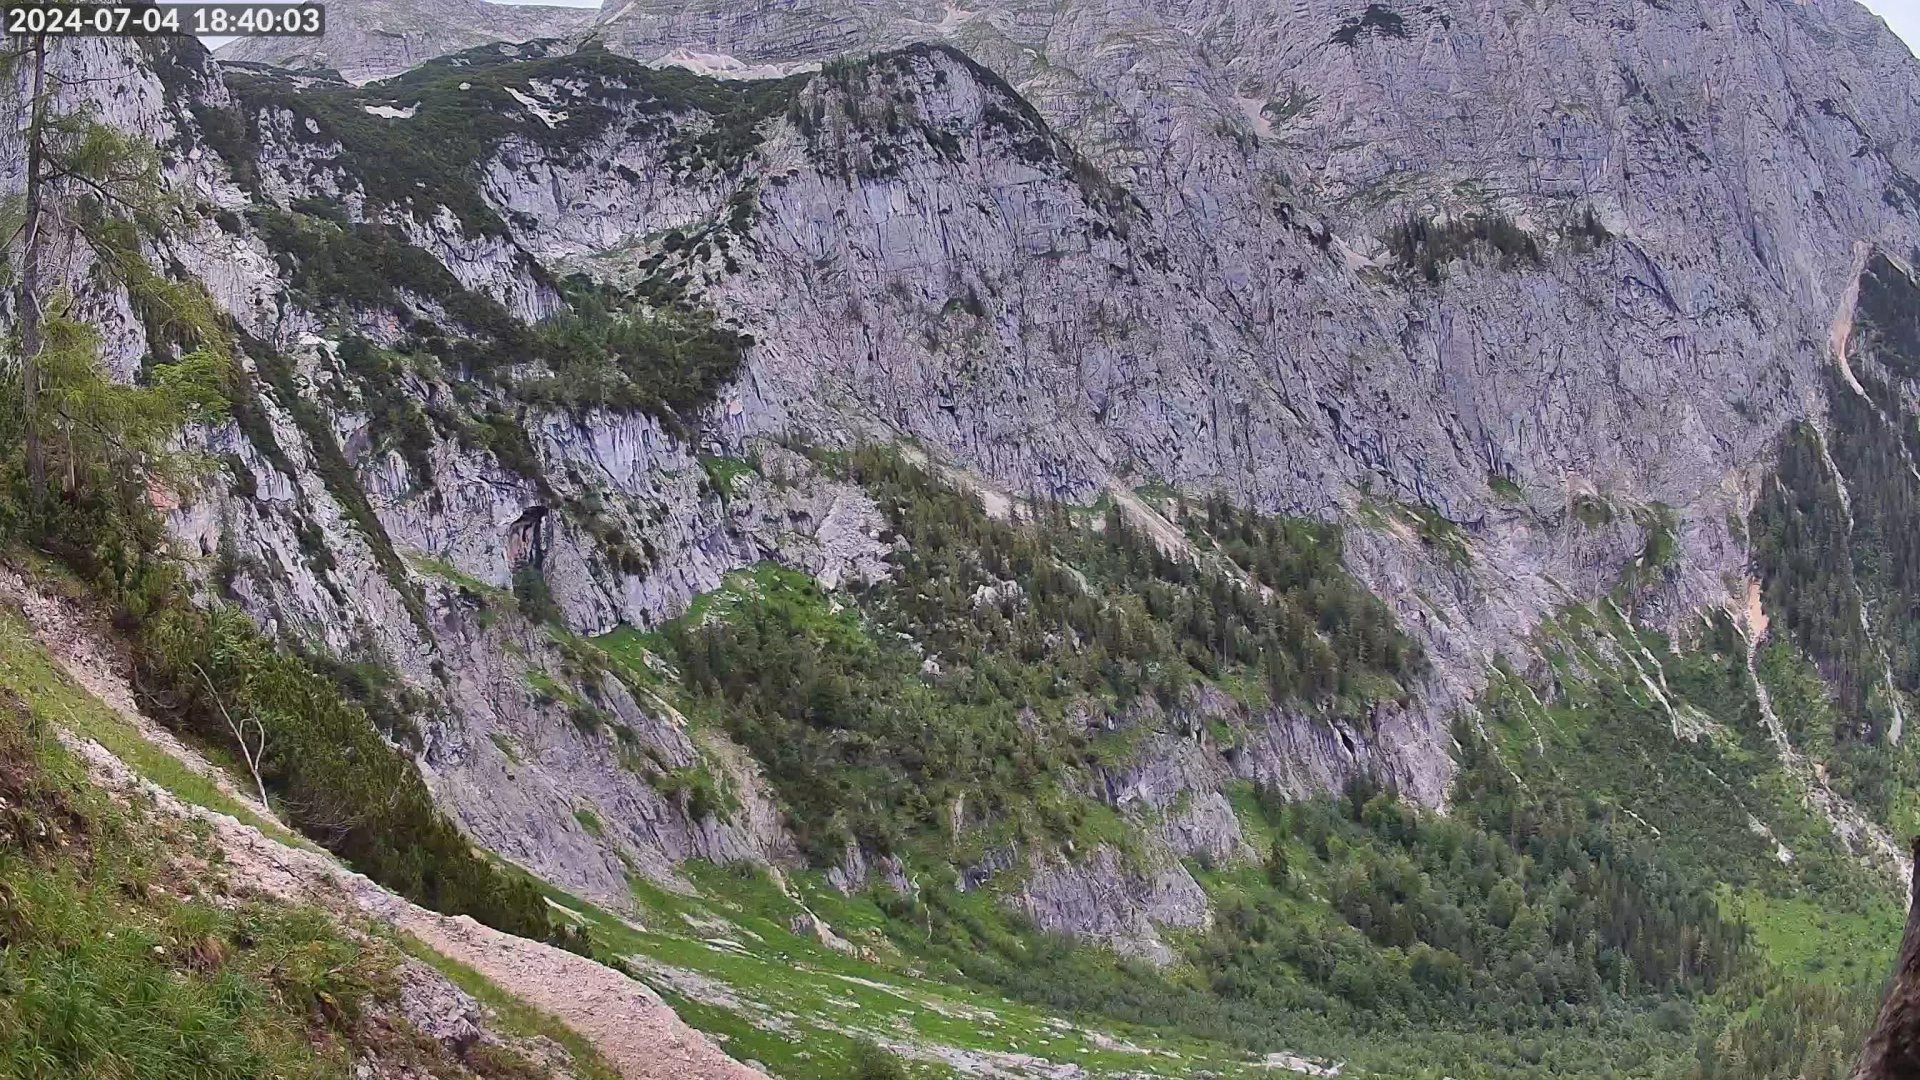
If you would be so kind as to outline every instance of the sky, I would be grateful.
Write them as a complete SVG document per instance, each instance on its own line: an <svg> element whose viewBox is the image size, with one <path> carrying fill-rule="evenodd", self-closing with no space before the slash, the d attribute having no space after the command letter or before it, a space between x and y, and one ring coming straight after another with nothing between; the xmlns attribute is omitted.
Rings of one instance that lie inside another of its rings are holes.
<svg viewBox="0 0 1920 1080"><path fill-rule="evenodd" d="M1867 7L1879 14L1906 43L1911 51L1920 56L1920 0L1863 0Z"/></svg>

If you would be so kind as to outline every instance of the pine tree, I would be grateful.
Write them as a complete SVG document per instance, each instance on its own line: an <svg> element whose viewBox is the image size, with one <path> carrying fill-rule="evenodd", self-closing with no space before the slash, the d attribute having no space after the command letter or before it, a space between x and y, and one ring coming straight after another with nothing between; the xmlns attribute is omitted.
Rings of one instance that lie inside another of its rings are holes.
<svg viewBox="0 0 1920 1080"><path fill-rule="evenodd" d="M140 252L140 224L166 220L173 208L160 183L158 150L96 121L82 82L57 70L63 51L79 47L69 39L38 34L9 57L8 71L24 62L28 67L24 107L25 193L15 238L21 251L14 283L23 467L35 518L43 516L56 453L68 495L112 458L134 467L127 476L151 477L164 436L184 421L207 418L224 404L223 379L231 339L201 290L165 280L146 264ZM91 328L67 317L72 298L47 272L45 260L58 244L87 252L100 279L123 286L152 329L205 350L189 354L180 370L163 370L151 395L113 384L98 368L98 339Z"/></svg>
<svg viewBox="0 0 1920 1080"><path fill-rule="evenodd" d="M46 469L39 424L40 361L43 347L41 307L41 255L44 244L46 211L43 178L46 150L47 90L46 67L48 44L46 34L33 35L28 46L9 60L25 56L33 68L28 90L26 144L27 155L24 209L18 231L22 252L14 306L19 324L19 357L24 455L34 512L38 514L45 501ZM11 77L13 64L8 63L4 73Z"/></svg>
<svg viewBox="0 0 1920 1080"><path fill-rule="evenodd" d="M1269 883L1278 889L1286 889L1290 879L1290 869L1284 840L1276 840L1271 847L1266 863L1266 872Z"/></svg>

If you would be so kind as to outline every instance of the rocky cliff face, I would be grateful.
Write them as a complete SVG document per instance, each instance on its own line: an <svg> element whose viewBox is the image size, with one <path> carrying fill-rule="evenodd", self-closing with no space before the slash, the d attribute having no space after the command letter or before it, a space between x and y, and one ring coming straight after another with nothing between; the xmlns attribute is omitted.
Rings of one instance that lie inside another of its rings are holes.
<svg viewBox="0 0 1920 1080"><path fill-rule="evenodd" d="M434 0L430 3L374 1L329 8L325 38L238 38L220 49L223 60L266 63L297 69L330 70L355 83L393 75L438 56L496 42L520 43L536 39L565 37L586 31L598 14L591 8L490 3L485 0Z"/></svg>
<svg viewBox="0 0 1920 1080"><path fill-rule="evenodd" d="M581 637L661 623L751 563L774 559L834 586L886 574L887 525L866 494L780 446L906 440L997 499L1119 500L1177 556L1199 557L1133 490L1150 483L1346 524L1346 559L1432 657L1418 692L1354 724L1204 692L1177 703L1095 793L1140 828L1141 857L1025 852L1015 901L1039 924L1166 957L1157 927L1203 926L1207 899L1178 860L1249 855L1222 786L1238 778L1305 795L1369 773L1439 806L1451 780L1448 728L1500 655L1526 662L1526 636L1561 604L1602 595L1663 536L1671 566L1635 587L1639 613L1675 629L1746 591L1746 517L1782 429L1827 414L1828 377L1868 254L1920 251L1920 68L1879 22L1851 2L1576 6L1184 3L684 5L637 0L599 13L595 38L638 59L789 78L720 84L553 44L490 50L363 90L281 77L225 76L186 47L153 59L88 45L75 65L137 73L103 101L107 120L175 146L168 176L204 213L149 253L199 280L252 339L258 408L206 441L230 463L232 490L176 512L212 583L304 647L391 667L436 792L480 842L573 889L618 899L630 873L674 885L683 859L791 861L778 810L748 756L609 667ZM376 377L342 348L418 349L423 321L457 337L494 310L531 322L575 304L577 275L714 316L748 340L739 370L692 416L540 397L558 354L523 355L488 382L420 363ZM274 220L334 202L342 234L430 255L385 295L342 303ZM552 36L542 15L487 10L388 41L377 18L299 58L359 78L480 37ZM123 297L97 299L126 370L148 347ZM733 813L702 812L674 779L698 773L734 795ZM533 567L561 618L545 629L526 620L523 569ZM394 400L418 402L419 440L394 436Z"/></svg>

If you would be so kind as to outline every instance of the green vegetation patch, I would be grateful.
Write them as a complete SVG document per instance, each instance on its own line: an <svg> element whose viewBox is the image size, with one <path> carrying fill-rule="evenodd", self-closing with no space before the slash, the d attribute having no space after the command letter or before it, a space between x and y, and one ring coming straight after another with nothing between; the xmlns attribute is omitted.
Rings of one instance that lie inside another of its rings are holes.
<svg viewBox="0 0 1920 1080"><path fill-rule="evenodd" d="M598 815L592 809L585 807L579 807L574 810L573 815L578 824L591 835L597 838L604 837L605 833L605 827Z"/></svg>
<svg viewBox="0 0 1920 1080"><path fill-rule="evenodd" d="M556 284L567 304L563 311L532 327L521 322L493 297L464 287L433 255L411 244L393 225L332 220L325 209L308 205L295 212L262 207L250 214L295 292L313 309L346 319L371 310L402 315L412 330L399 347L441 369L472 375L514 403L570 411L598 408L646 413L682 435L689 434L698 412L736 378L751 338L720 324L712 313L679 300L618 292L578 277ZM493 451L505 467L537 480L543 471L517 422L468 393L422 407L404 385L400 361L351 336L339 348L345 376L353 378L376 433L404 454L417 480L430 476L426 459L434 429ZM441 325L416 317L431 308Z"/></svg>
<svg viewBox="0 0 1920 1080"><path fill-rule="evenodd" d="M1824 433L1802 423L1781 434L1774 472L1766 479L1747 523L1775 635L1785 634L1817 667L1831 691L1830 733L1801 732L1798 737L1825 752L1820 755L1836 789L1883 823L1892 823L1897 806L1907 818L1915 801L1911 749L1888 741L1898 715L1912 712L1920 682L1920 620L1912 616L1920 602L1920 485L1913 471L1920 443L1906 396L1918 385L1901 372L1920 369L1920 346L1912 343L1902 314L1886 310L1885 292L1897 287L1881 277L1869 298L1865 276L1857 330L1868 345L1854 358L1855 379L1865 396L1846 384L1834 368L1825 369L1833 406ZM1920 294L1902 275L1905 289Z"/></svg>
<svg viewBox="0 0 1920 1080"><path fill-rule="evenodd" d="M1095 1077L1118 1077L1174 1068L1206 1069L1226 1078L1266 1074L1239 1049L1112 1021L1059 1015L971 984L946 967L931 971L900 950L888 933L897 926L869 896L842 897L814 872L785 874L777 881L762 868L691 863L684 868L702 892L692 897L635 882L638 920L624 919L556 891L555 901L584 914L599 958L625 968L660 992L688 1023L713 1035L733 1055L758 1061L788 1080L844 1080L872 1044L890 1048L908 1077L958 1076L990 1062L1014 1068L1022 1055L1079 1066ZM823 920L850 947L845 952L793 927L793 919L809 913Z"/></svg>
<svg viewBox="0 0 1920 1080"><path fill-rule="evenodd" d="M20 616L0 606L0 687L23 703L36 721L66 730L79 738L96 741L141 775L186 802L233 816L284 842L298 842L283 827L262 817L220 790L213 778L192 768L144 738L127 720L77 685L46 654Z"/></svg>
<svg viewBox="0 0 1920 1080"><path fill-rule="evenodd" d="M734 172L760 142L759 123L784 111L805 76L782 80L714 80L674 67L653 68L616 55L595 44L564 53L535 43L506 56L492 46L433 60L392 79L365 86L296 85L288 76L257 70L227 72L239 121L200 119L212 145L246 179L257 162L261 119L290 111L294 138L342 148L336 162L377 202L428 220L437 205L448 208L471 234L501 233L506 225L478 190L481 172L506 140L521 140L560 156L588 154L615 122L628 117L633 133L666 139L670 159L684 171ZM415 109L407 119L390 119L366 112L371 105Z"/></svg>
<svg viewBox="0 0 1920 1080"><path fill-rule="evenodd" d="M1524 505L1526 501L1525 492L1516 481L1503 472L1489 472L1487 480L1490 491L1502 501L1510 505Z"/></svg>
<svg viewBox="0 0 1920 1080"><path fill-rule="evenodd" d="M340 344L336 354L341 365L359 387L360 407L367 417L376 451L395 451L403 458L416 485L427 489L434 485L434 472L430 456L434 439L432 427L418 400L420 395L407 378L407 367L402 359L377 348L363 337L351 336Z"/></svg>
<svg viewBox="0 0 1920 1080"><path fill-rule="evenodd" d="M736 494L736 486L746 478L758 474L758 469L752 461L738 458L715 456L701 456L700 462L705 473L707 487L724 498L730 498Z"/></svg>
<svg viewBox="0 0 1920 1080"><path fill-rule="evenodd" d="M1753 941L1782 973L1806 982L1852 988L1862 983L1877 983L1891 969L1900 936L1901 920L1897 905L1886 902L1860 904L1853 910L1835 908L1809 896L1774 896L1753 888L1738 892L1723 887L1718 896L1725 911L1749 927Z"/></svg>
<svg viewBox="0 0 1920 1080"><path fill-rule="evenodd" d="M1389 504L1389 512L1415 530L1424 545L1444 555L1450 564L1463 567L1471 563L1472 557L1465 535L1457 525L1437 509L1422 505L1394 501Z"/></svg>
<svg viewBox="0 0 1920 1080"><path fill-rule="evenodd" d="M569 309L534 328L529 348L548 374L517 381L512 393L517 401L571 410L592 407L641 412L656 417L672 430L687 436L697 413L737 377L750 338L720 324L710 312L681 304L623 296L575 277L564 286Z"/></svg>
<svg viewBox="0 0 1920 1080"><path fill-rule="evenodd" d="M1622 583L1629 591L1655 583L1667 575L1677 561L1679 553L1678 522L1673 509L1665 504L1656 503L1645 507L1634 508L1633 520L1646 532L1641 550L1622 570Z"/></svg>
<svg viewBox="0 0 1920 1080"><path fill-rule="evenodd" d="M1086 714L1114 714L1142 695L1176 706L1185 689L1219 679L1241 698L1363 716L1370 702L1405 696L1404 683L1422 668L1418 650L1343 568L1336 530L1237 512L1222 500L1177 519L1216 552L1218 566L1167 554L1109 506L1096 529L1079 524L1064 506L1018 524L989 517L973 497L949 487L889 450L860 449L837 462L876 499L906 544L895 557L895 576L864 588L835 595L806 577L767 566L733 576L684 615L649 637L633 635L610 644L615 653L644 651L668 657L689 698L685 712L714 725L752 752L780 796L805 850L820 866L835 861L850 841L882 853L915 844L946 850L1025 838L1043 846L1070 840L1125 842L1133 833L1077 792L1087 785L1075 777L1102 756ZM648 668L643 652L622 665Z"/></svg>
<svg viewBox="0 0 1920 1080"><path fill-rule="evenodd" d="M1573 497L1571 504L1571 514L1576 521L1589 528L1599 528L1610 524L1614 520L1615 511L1611 502L1601 495L1590 493L1581 493Z"/></svg>
<svg viewBox="0 0 1920 1080"><path fill-rule="evenodd" d="M623 625L592 639L592 644L605 652L623 681L637 689L654 686L661 679L655 665L664 663L663 655L667 648L665 640L658 635Z"/></svg>
<svg viewBox="0 0 1920 1080"><path fill-rule="evenodd" d="M1481 211L1438 222L1423 218L1410 218L1389 232L1385 240L1387 249L1401 265L1435 286L1443 280L1446 265L1458 259L1477 256L1506 269L1539 263L1542 257L1538 241L1503 214Z"/></svg>
<svg viewBox="0 0 1920 1080"><path fill-rule="evenodd" d="M1864 871L1807 805L1800 781L1784 770L1765 729L1752 680L1745 670L1746 643L1724 617L1716 618L1692 647L1677 651L1660 635L1632 627L1608 606L1599 613L1573 608L1548 628L1548 656L1560 694L1546 700L1510 677L1496 679L1485 710L1488 745L1532 797L1549 806L1580 800L1614 810L1618 842L1667 862L1671 881L1710 891L1723 919L1744 927L1747 954L1711 994L1690 996L1698 1045L1693 1076L1812 1076L1855 1051L1903 917L1888 883ZM1781 725L1792 734L1826 727L1827 696L1814 671L1779 640L1761 652L1759 671Z"/></svg>
<svg viewBox="0 0 1920 1080"><path fill-rule="evenodd" d="M0 1074L25 1080L170 1080L181 1075L212 1080L339 1080L350 1075L353 1061L370 1057L404 1064L424 1076L509 1080L530 1075L528 1061L509 1051L456 1058L396 1019L399 954L375 937L349 931L315 908L207 898L208 875L220 875L223 857L198 834L119 806L86 783L83 769L54 739L53 726L74 720L68 689L37 678L12 684L0 696L0 869L6 900L0 919L7 943L0 959Z"/></svg>

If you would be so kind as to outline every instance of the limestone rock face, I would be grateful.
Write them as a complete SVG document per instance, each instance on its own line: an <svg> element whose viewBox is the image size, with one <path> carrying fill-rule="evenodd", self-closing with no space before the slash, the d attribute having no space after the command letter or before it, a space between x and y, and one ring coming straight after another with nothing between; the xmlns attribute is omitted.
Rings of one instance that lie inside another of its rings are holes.
<svg viewBox="0 0 1920 1080"><path fill-rule="evenodd" d="M1205 925L1206 897L1178 859L1248 857L1224 788L1239 779L1306 796L1369 774L1439 807L1452 779L1449 732L1488 669L1561 604L1606 595L1657 529L1672 529L1674 565L1638 594L1639 611L1678 628L1745 589L1745 515L1780 430L1823 413L1837 321L1871 252L1910 264L1920 244L1920 63L1852 0L1371 4L1316 0L974 0L966 4L629 0L595 15L594 40L638 60L736 75L792 75L783 106L756 113L736 156L689 166L679 135L716 131L712 114L645 101L615 74L509 81L525 113L472 164L475 196L500 223L489 232L435 206L385 204L343 146L289 108L261 115L252 188L211 148L193 110L232 102L218 68L188 64L165 84L121 45L87 43L75 63L123 85L99 95L104 119L170 145L169 181L212 208L338 201L355 220L388 224L468 287L530 321L558 310L557 279L577 271L621 285L664 274L752 341L744 368L688 438L641 414L530 410L524 426L540 482L451 437L413 465L373 436L367 403L343 394L314 422L264 400L278 461L233 427L203 434L250 477L246 490L180 509L174 525L260 621L337 655L378 657L428 699L420 760L436 792L476 839L574 890L617 898L630 871L674 885L681 860L791 859L777 807L742 752L684 726L669 705L568 664L569 643L500 616L517 567L535 550L570 633L658 625L736 569L770 558L835 585L885 573L884 520L863 493L818 474L779 444L902 440L994 492L1084 501L1155 482L1345 524L1345 560L1426 647L1434 672L1408 701L1342 724L1203 694L1155 718L1136 758L1103 773L1101 795L1140 827L1143 851L999 855L961 873L970 886L1019 870L1007 893L1039 924L1165 959L1156 927ZM296 298L257 230L199 222L153 253L201 281L242 327L286 356L293 384L326 398L331 328ZM551 12L335 4L336 35L308 60L363 79L480 38L565 37L585 28ZM725 778L740 807L725 818L696 814L661 776L694 767ZM146 348L124 295L88 293L124 374ZM705 480L706 459L755 455L759 470L722 494ZM327 440L340 447L377 528L326 477ZM835 873L848 886L906 875L855 850ZM453 401L459 387L417 372L405 390L424 402ZM550 135L568 111L605 118L569 144ZM612 556L615 534L651 551L640 568ZM354 331L390 343L406 328L369 321ZM561 510L592 503L600 526Z"/></svg>
<svg viewBox="0 0 1920 1080"><path fill-rule="evenodd" d="M484 0L355 0L346 4L327 4L327 32L323 38L239 38L223 46L218 54L223 60L271 64L298 69L326 69L356 83L393 75L434 57L495 42L517 43L544 38L564 38L584 31L598 15L592 8L491 3Z"/></svg>
<svg viewBox="0 0 1920 1080"><path fill-rule="evenodd" d="M1042 860L1032 870L1015 903L1039 929L1049 932L1073 935L1158 964L1171 963L1177 956L1158 933L1162 928L1203 929L1212 923L1207 894L1178 862L1152 867L1131 866L1112 848L1103 846L1083 861Z"/></svg>

